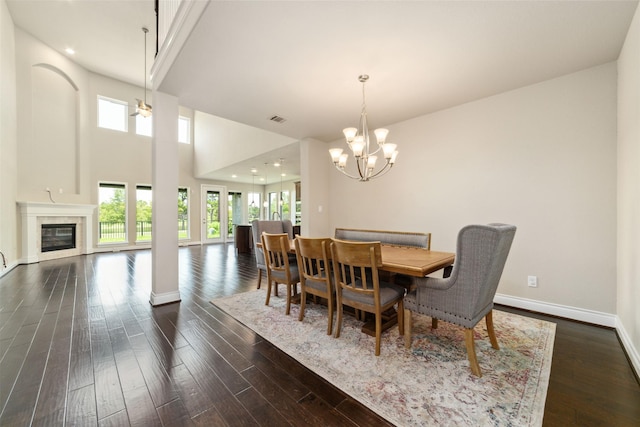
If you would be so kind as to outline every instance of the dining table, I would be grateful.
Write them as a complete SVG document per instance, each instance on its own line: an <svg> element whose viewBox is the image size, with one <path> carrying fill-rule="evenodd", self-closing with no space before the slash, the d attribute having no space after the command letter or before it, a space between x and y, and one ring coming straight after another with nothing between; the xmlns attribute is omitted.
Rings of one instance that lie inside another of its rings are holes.
<svg viewBox="0 0 640 427"><path fill-rule="evenodd" d="M415 277L422 277L452 265L455 259L455 253L437 251L416 247L386 244L381 244L381 250L382 266L378 269L391 273L402 274ZM295 240L289 239L289 252L295 255ZM261 242L256 245L261 248Z"/></svg>
<svg viewBox="0 0 640 427"><path fill-rule="evenodd" d="M441 269L450 270L455 260L455 253L436 251L423 248L386 244L381 244L381 250L382 266L378 269L391 274L389 277L399 274L414 277L424 277ZM383 331L397 324L397 317L398 313L394 310L383 313L382 329ZM370 320L365 322L361 330L368 335L375 336L375 322ZM289 253L295 253L296 252L294 239L289 239ZM261 247L260 242L257 247Z"/></svg>

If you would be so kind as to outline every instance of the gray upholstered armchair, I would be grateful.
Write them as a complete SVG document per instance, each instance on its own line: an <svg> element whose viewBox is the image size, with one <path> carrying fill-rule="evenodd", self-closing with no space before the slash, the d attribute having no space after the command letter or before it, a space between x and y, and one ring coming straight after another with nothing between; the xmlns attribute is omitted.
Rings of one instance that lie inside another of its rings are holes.
<svg viewBox="0 0 640 427"><path fill-rule="evenodd" d="M494 296L516 231L516 226L503 224L491 224L487 225L469 225L460 230L458 236L455 262L450 277L442 279L429 277L416 279L417 289L405 295L404 306L405 348L411 348L411 312L427 315L432 318L432 327L436 328L438 319L464 327L466 346L471 369L474 374L481 378L481 371L476 357L473 330L474 326L485 316L489 338L494 349L499 349L493 328L492 313Z"/></svg>
<svg viewBox="0 0 640 427"><path fill-rule="evenodd" d="M293 237L293 226L290 220L275 221L259 220L254 220L252 223L252 230L254 246L254 251L258 272L258 281L257 288L260 289L263 272L266 274L266 270L267 268L263 250L256 245L261 242L261 236L262 232L273 234L282 233L287 233L292 241Z"/></svg>

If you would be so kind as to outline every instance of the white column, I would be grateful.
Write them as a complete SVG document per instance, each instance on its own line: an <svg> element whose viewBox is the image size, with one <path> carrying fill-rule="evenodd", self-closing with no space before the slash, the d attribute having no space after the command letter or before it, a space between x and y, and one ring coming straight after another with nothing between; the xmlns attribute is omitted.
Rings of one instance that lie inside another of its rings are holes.
<svg viewBox="0 0 640 427"><path fill-rule="evenodd" d="M161 92L153 91L153 108L152 185L153 208L152 223L152 289L149 302L154 306L180 301L180 296L178 282L178 232L177 228L178 218L177 202L178 176L178 98Z"/></svg>

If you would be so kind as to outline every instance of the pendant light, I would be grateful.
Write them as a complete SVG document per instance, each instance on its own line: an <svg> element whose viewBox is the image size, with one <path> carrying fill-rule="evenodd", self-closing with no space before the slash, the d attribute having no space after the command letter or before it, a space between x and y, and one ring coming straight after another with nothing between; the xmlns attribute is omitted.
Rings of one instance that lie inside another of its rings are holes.
<svg viewBox="0 0 640 427"><path fill-rule="evenodd" d="M147 67L146 62L147 56L146 47L148 28L142 26L142 30L144 34L144 71L143 75L144 79L144 93L143 100L136 98L137 103L136 108L136 112L132 116L138 115L139 114L144 117L147 118L152 115L152 109L151 105L147 104L146 100L147 88L146 81L147 83Z"/></svg>

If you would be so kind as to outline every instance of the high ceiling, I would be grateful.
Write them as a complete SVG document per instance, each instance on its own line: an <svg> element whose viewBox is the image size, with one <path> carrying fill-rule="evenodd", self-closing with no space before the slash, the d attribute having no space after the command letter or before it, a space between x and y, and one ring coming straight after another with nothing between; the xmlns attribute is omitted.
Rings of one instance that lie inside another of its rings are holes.
<svg viewBox="0 0 640 427"><path fill-rule="evenodd" d="M160 89L179 97L181 105L297 139L309 137L328 142L341 138L341 128L357 125L362 95L358 74L370 74L366 89L370 127L377 128L616 60L619 54L638 2L634 1L330 1L305 2L289 1L211 1ZM152 0L124 1L100 0L6 0L15 24L60 52L69 45L77 50L74 60L90 70L142 86L142 25L151 28L149 46L155 46L155 18ZM208 174L213 178L228 176L233 168ZM263 163L261 159L251 159L237 169ZM287 120L279 124L268 119L276 114ZM402 141L395 141L399 146L401 163Z"/></svg>

